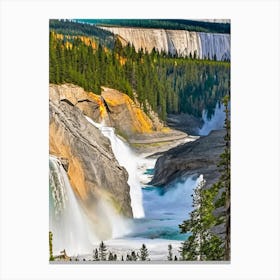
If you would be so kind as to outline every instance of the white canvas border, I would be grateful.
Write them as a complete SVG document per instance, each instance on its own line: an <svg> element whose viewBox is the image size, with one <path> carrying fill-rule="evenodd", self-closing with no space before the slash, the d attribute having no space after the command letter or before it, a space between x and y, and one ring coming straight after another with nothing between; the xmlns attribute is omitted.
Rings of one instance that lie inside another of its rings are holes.
<svg viewBox="0 0 280 280"><path fill-rule="evenodd" d="M279 77L279 1L24 1L9 1L1 1L1 164L1 254L0 273L2 279L149 279L280 279L279 262ZM133 265L126 266L114 265L60 266L48 264L48 160L48 18L109 18L230 18L232 27L232 208L232 263L227 265L210 264L206 265Z"/></svg>

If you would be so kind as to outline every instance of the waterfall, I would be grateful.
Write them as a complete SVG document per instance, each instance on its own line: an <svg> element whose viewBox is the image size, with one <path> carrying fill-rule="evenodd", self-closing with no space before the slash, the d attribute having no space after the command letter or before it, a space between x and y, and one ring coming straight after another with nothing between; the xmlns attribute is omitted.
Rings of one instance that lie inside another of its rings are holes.
<svg viewBox="0 0 280 280"><path fill-rule="evenodd" d="M219 60L230 59L230 35L228 34L224 34L204 33L200 32L199 35L201 43L201 58L208 58L213 59L215 55L218 61Z"/></svg>
<svg viewBox="0 0 280 280"><path fill-rule="evenodd" d="M199 135L207 135L213 130L218 130L223 128L225 119L225 111L224 113L225 108L223 104L220 104L220 106L217 102L215 109L214 114L210 119L207 117L207 110L203 110L202 118L204 122L203 126L202 127L199 131Z"/></svg>
<svg viewBox="0 0 280 280"><path fill-rule="evenodd" d="M128 184L130 187L130 191L131 205L134 218L140 218L145 216L144 211L142 203L142 196L141 185L137 170L138 170L138 158L134 152L130 148L127 144L116 135L113 127L107 127L102 124L95 123L93 120L86 116L85 117L88 121L100 130L102 134L110 140L112 149L115 156L120 165L124 167L127 171L129 176L128 177Z"/></svg>
<svg viewBox="0 0 280 280"><path fill-rule="evenodd" d="M50 203L49 218L50 223L49 228L53 235L53 246L54 254L59 254L59 252L65 249L67 254L71 256L91 251L91 245L96 239L95 235L90 230L87 219L79 205L71 186L66 172L60 162L56 157L50 156L49 159L49 203Z"/></svg>
<svg viewBox="0 0 280 280"><path fill-rule="evenodd" d="M140 28L117 27L114 26L110 27L100 27L120 36L127 42L132 43L137 51L141 48L146 49L150 53L154 47L155 48L160 51L164 51L167 53L175 54L176 52L180 55L185 56L189 56L190 52L193 56L196 52L197 57L202 59L207 58L214 59L215 55L217 60L230 59L230 34L209 33L201 32L196 32L184 30L175 30Z"/></svg>

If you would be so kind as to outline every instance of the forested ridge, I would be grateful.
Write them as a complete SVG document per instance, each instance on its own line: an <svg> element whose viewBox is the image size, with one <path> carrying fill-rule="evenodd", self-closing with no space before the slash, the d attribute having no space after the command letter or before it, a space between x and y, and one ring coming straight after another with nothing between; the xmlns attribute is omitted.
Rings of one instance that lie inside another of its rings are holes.
<svg viewBox="0 0 280 280"><path fill-rule="evenodd" d="M122 46L121 42L116 38L112 49L103 46L100 41L94 46L87 43L77 36L69 36L50 31L49 58L49 81L56 84L69 83L76 84L97 94L101 94L101 85L117 89L127 94L132 98L136 96L146 112L148 102L164 121L168 113L188 113L200 118L203 109L207 109L210 115L213 111L216 104L229 91L230 63L226 62L207 60L198 60L195 56L185 58L174 56L153 50L150 54L141 49L137 53L133 45Z"/></svg>
<svg viewBox="0 0 280 280"><path fill-rule="evenodd" d="M76 19L76 21L83 23L88 23L93 25L114 26L136 27L143 28L167 29L180 30L184 30L200 32L221 33L225 33L230 34L230 23L222 23L202 21L191 20L177 19Z"/></svg>

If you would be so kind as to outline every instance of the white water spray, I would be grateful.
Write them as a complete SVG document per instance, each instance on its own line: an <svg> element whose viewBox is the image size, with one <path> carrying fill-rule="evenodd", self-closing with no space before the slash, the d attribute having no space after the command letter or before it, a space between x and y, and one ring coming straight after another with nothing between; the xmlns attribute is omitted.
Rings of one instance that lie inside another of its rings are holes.
<svg viewBox="0 0 280 280"><path fill-rule="evenodd" d="M71 256L83 253L88 253L91 249L91 244L97 240L94 234L90 230L87 219L79 205L71 186L66 172L58 159L50 155L49 160L49 165L50 169L49 174L49 196L50 210L49 215L50 223L49 227L53 234L53 246L54 254L59 254L62 250L66 249L66 253Z"/></svg>
<svg viewBox="0 0 280 280"><path fill-rule="evenodd" d="M215 109L214 114L210 119L208 119L206 110L203 110L202 118L204 122L203 126L202 127L199 131L199 135L207 135L213 130L219 130L223 128L225 119L225 111L224 113L225 108L223 104L219 105L217 102Z"/></svg>
<svg viewBox="0 0 280 280"><path fill-rule="evenodd" d="M88 117L86 115L85 118L102 132L102 134L110 140L112 149L115 156L120 165L124 167L127 171L129 176L128 179L128 184L130 187L130 191L131 205L133 213L133 218L141 218L145 216L143 207L142 202L142 196L141 185L137 170L138 170L138 165L139 159L126 143L117 136L113 127L107 127L102 124L98 124Z"/></svg>

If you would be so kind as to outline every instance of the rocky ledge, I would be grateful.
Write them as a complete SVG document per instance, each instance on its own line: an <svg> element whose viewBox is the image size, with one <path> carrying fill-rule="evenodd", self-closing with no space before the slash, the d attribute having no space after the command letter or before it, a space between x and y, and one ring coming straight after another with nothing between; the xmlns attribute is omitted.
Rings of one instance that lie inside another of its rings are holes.
<svg viewBox="0 0 280 280"><path fill-rule="evenodd" d="M204 178L206 181L206 188L210 186L217 181L220 175L217 167L220 157L220 155L223 151L225 146L224 141L225 130L217 130L212 132L207 136L201 137L195 141L182 144L165 152L157 159L154 176L150 184L158 186L167 184L171 182L176 178L191 175L198 175L203 174Z"/></svg>

